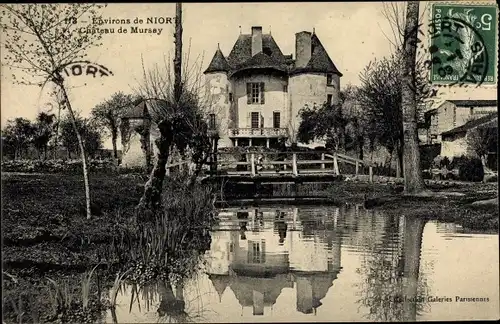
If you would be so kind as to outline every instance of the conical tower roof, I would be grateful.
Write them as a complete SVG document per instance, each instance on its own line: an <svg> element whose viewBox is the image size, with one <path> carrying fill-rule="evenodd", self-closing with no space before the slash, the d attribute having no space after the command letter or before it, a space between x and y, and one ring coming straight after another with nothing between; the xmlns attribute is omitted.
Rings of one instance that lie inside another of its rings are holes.
<svg viewBox="0 0 500 324"><path fill-rule="evenodd" d="M219 72L227 72L231 70L231 68L219 47L213 57L208 67L204 72L206 75L206 73Z"/></svg>
<svg viewBox="0 0 500 324"><path fill-rule="evenodd" d="M226 288L229 284L230 280L229 276L225 275L214 275L212 274L208 276L219 296L219 300L221 300L223 294Z"/></svg>

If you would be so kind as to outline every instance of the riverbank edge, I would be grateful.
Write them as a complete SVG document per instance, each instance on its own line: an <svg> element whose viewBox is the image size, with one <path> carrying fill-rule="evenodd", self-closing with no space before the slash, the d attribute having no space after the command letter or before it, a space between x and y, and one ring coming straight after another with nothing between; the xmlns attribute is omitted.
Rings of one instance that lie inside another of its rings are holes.
<svg viewBox="0 0 500 324"><path fill-rule="evenodd" d="M7 180L2 180L3 188L7 202L3 207L3 218L4 268L38 267L47 268L51 263L56 268L69 268L83 269L87 265L94 265L98 263L101 254L99 250L111 242L118 228L122 226L140 197L144 180L140 177L127 176L115 177L109 176L93 177L94 209L100 213L88 221L83 216L82 195L79 186L81 179L77 176L62 178L66 183L58 183L61 179L54 175L10 175ZM488 184L476 183L434 182L427 186L433 191L448 192L459 192L460 195L429 197L410 197L402 195L402 186L396 182L377 183L373 184L358 180L340 181L334 182L315 197L264 197L215 202L218 208L267 205L325 205L360 204L389 213L457 223L470 230L479 231L498 232L498 204L476 205L472 202L498 197L498 185L493 183ZM121 209L120 215L116 215L115 209ZM54 206L53 201L64 201Z"/></svg>

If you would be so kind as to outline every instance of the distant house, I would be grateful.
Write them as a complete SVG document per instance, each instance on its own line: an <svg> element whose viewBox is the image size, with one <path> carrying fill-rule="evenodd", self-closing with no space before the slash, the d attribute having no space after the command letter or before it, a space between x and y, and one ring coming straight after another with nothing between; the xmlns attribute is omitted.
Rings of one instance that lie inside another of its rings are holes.
<svg viewBox="0 0 500 324"><path fill-rule="evenodd" d="M467 143L467 136L471 130L479 128L482 129L490 128L498 130L498 112L493 112L479 118L473 119L458 127L452 129L445 132L441 133L441 156L445 156L451 158L457 156L474 154ZM492 157L495 162L492 164L496 164L496 158L493 158L498 155L497 147L498 143L496 139L490 143L489 155L493 155L489 159L491 164Z"/></svg>
<svg viewBox="0 0 500 324"><path fill-rule="evenodd" d="M437 107L428 111L424 114L426 123L425 131L426 135L426 140L423 144L441 143L442 139L441 137L442 133L447 132L453 129L461 126L465 124L470 120L480 118L487 114L498 111L497 100L447 100Z"/></svg>
<svg viewBox="0 0 500 324"><path fill-rule="evenodd" d="M155 103L148 101L142 101L125 113L122 117L122 122L128 122L129 133L127 137L121 132L122 155L121 164L124 167L136 167L145 165L145 148L143 143L141 143L141 137L140 132L143 127L149 124L145 121L151 121L151 119L148 106ZM150 127L151 137L155 138L159 135L158 132L157 127ZM150 143L151 147L149 148L151 152L156 152L156 147Z"/></svg>

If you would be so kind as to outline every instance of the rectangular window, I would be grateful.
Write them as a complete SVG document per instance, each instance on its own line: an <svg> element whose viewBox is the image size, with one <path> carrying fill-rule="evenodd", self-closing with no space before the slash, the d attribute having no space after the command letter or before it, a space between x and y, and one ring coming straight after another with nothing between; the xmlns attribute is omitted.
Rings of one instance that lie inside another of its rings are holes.
<svg viewBox="0 0 500 324"><path fill-rule="evenodd" d="M333 85L333 74L327 74L327 85Z"/></svg>
<svg viewBox="0 0 500 324"><path fill-rule="evenodd" d="M264 94L265 92L264 87L264 83L262 82L259 83L253 82L249 83L247 83L247 104L263 104L265 103Z"/></svg>
<svg viewBox="0 0 500 324"><path fill-rule="evenodd" d="M288 85L284 85L283 88L283 92L287 93L288 91Z"/></svg>
<svg viewBox="0 0 500 324"><path fill-rule="evenodd" d="M260 115L259 112L252 112L251 115L251 128L259 128Z"/></svg>
<svg viewBox="0 0 500 324"><path fill-rule="evenodd" d="M258 83L252 83L251 86L252 86L251 93L252 103L259 103L260 101L260 88Z"/></svg>
<svg viewBox="0 0 500 324"><path fill-rule="evenodd" d="M216 127L216 115L212 113L212 114L209 115L209 128L211 129L215 129Z"/></svg>
<svg viewBox="0 0 500 324"><path fill-rule="evenodd" d="M231 93L229 93L229 102L233 102L233 94Z"/></svg>
<svg viewBox="0 0 500 324"><path fill-rule="evenodd" d="M332 94L328 94L327 97L327 105L332 105L332 98L333 98Z"/></svg>
<svg viewBox="0 0 500 324"><path fill-rule="evenodd" d="M265 242L262 240L261 242L249 241L248 260L247 258L248 263L260 264L265 263Z"/></svg>
<svg viewBox="0 0 500 324"><path fill-rule="evenodd" d="M273 112L273 128L280 128L280 112Z"/></svg>

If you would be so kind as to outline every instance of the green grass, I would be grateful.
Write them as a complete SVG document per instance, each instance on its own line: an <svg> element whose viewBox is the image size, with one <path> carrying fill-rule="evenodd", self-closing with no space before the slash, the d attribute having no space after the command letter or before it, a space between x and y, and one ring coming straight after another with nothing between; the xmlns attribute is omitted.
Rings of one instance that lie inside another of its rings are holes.
<svg viewBox="0 0 500 324"><path fill-rule="evenodd" d="M2 185L4 202L3 206L4 254L4 268L17 282L11 279L5 290L7 298L4 309L9 322L39 321L35 319L35 310L47 317L41 320L84 322L96 319L92 312L101 309L101 284L107 283L112 300L122 282L136 279L140 284L166 274L172 280L190 274L187 270L196 271L201 255L210 245L209 229L215 213L211 189L197 186L192 190L185 189L184 179L167 178L163 200L165 209L162 215L148 222L137 224L133 221L134 209L140 199L146 177L130 175L92 175L91 180L92 206L94 214L91 220L86 220L83 206L84 192L81 176L46 174L18 175L3 176ZM37 306L29 301L30 296L45 303ZM122 270L120 276L115 277L118 270ZM134 265L142 265L140 271ZM70 277L67 281L58 277Z"/></svg>

